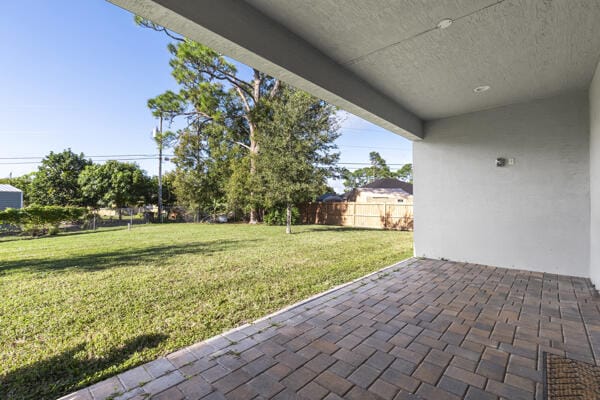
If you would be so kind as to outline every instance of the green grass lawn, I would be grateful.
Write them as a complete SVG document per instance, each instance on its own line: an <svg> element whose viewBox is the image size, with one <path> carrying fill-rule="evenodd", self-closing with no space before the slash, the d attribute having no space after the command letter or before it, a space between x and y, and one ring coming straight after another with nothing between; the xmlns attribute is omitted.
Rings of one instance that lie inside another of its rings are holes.
<svg viewBox="0 0 600 400"><path fill-rule="evenodd" d="M315 226L294 227L295 235L285 235L282 227L235 225L169 224L137 226L130 231L121 228L75 233L37 239L0 238L0 399L52 399L267 314L304 298L388 265L412 255L412 233Z"/></svg>

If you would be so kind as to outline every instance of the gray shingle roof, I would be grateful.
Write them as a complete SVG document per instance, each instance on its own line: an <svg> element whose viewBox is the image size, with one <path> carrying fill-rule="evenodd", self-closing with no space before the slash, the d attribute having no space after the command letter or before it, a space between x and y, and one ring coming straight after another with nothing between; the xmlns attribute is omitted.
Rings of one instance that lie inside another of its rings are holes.
<svg viewBox="0 0 600 400"><path fill-rule="evenodd" d="M5 184L0 184L0 192L22 192L21 190L11 185Z"/></svg>
<svg viewBox="0 0 600 400"><path fill-rule="evenodd" d="M362 186L362 188L385 189L401 189L408 193L412 195L413 193L413 185L410 183L401 181L397 179L393 178L386 178L382 179L378 179L366 185Z"/></svg>

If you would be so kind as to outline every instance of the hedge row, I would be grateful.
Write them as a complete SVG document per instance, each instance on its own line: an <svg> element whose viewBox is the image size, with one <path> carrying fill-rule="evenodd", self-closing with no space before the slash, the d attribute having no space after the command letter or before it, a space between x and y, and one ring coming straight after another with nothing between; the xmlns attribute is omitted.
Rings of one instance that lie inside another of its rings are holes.
<svg viewBox="0 0 600 400"><path fill-rule="evenodd" d="M87 213L87 209L82 207L60 206L46 206L32 205L25 208L17 209L9 208L0 212L0 225L6 225L19 226L23 229L35 233L43 229L58 228L60 223L65 222L80 221Z"/></svg>

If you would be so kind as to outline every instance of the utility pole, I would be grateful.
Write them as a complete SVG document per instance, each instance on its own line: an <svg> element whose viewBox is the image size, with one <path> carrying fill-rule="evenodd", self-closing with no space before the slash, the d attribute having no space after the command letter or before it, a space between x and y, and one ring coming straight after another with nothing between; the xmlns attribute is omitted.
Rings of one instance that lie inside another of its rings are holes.
<svg viewBox="0 0 600 400"><path fill-rule="evenodd" d="M162 224L163 220L163 214L162 191L162 161L163 139L162 132L163 118L161 113L159 120L159 128L154 130L153 135L158 144L159 154L159 160L158 183L158 211L159 219Z"/></svg>

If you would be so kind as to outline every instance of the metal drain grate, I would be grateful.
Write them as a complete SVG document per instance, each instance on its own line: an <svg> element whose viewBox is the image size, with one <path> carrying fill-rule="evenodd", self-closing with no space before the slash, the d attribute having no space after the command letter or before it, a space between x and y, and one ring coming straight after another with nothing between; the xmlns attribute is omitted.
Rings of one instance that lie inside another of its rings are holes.
<svg viewBox="0 0 600 400"><path fill-rule="evenodd" d="M597 366L548 353L544 353L544 398L548 400L600 400L600 366Z"/></svg>

